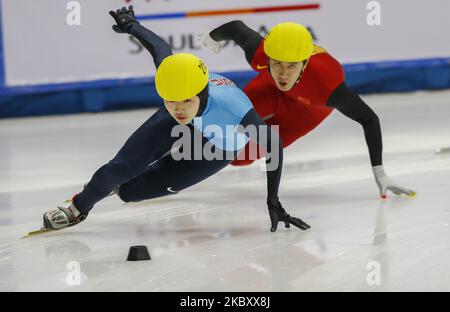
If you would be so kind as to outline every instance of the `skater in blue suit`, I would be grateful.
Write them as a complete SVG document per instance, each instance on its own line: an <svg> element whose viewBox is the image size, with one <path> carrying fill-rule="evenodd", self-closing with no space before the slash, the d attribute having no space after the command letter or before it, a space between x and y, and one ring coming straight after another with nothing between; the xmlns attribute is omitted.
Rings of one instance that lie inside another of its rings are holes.
<svg viewBox="0 0 450 312"><path fill-rule="evenodd" d="M158 93L164 101L164 106L154 114L132 134L114 158L97 170L81 192L75 195L66 207L59 207L44 214L44 227L52 231L75 225L86 219L94 205L107 196L115 193L125 202L134 202L174 194L210 177L232 162L249 140L255 141L266 149L267 195L267 204L271 221L271 231L276 231L278 222L283 222L287 228L291 224L303 230L309 229L308 225L300 219L287 214L279 201L278 194L283 162L283 149L278 134L263 122L244 93L225 77L208 72L206 65L198 58L191 54L173 54L169 45L157 35L137 22L132 6L109 12L117 23L112 27L116 33L129 33L138 39L152 55L156 68L155 84ZM252 134L246 130L250 128L256 131Z"/></svg>

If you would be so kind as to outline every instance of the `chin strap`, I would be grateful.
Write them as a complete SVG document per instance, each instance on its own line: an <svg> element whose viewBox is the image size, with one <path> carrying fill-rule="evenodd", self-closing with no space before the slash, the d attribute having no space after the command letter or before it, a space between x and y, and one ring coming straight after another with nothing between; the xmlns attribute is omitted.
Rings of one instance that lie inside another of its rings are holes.
<svg viewBox="0 0 450 312"><path fill-rule="evenodd" d="M203 113L207 105L209 93L209 89L208 84L197 96L199 97L200 101L199 109L196 115L196 117L200 117Z"/></svg>
<svg viewBox="0 0 450 312"><path fill-rule="evenodd" d="M309 61L309 59L308 59L304 61L303 62L303 66L302 71L301 71L297 80L295 84L296 86L299 83L302 76L304 72Z"/></svg>

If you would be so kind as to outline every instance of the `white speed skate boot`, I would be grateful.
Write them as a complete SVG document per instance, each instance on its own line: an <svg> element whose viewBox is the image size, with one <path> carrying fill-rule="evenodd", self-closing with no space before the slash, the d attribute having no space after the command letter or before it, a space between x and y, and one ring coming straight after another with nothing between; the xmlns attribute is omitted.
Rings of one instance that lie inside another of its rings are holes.
<svg viewBox="0 0 450 312"><path fill-rule="evenodd" d="M78 194L69 200L65 203L70 205L67 207L58 207L43 214L43 227L47 230L57 230L78 224L86 219L87 215L82 214L75 206L73 202Z"/></svg>

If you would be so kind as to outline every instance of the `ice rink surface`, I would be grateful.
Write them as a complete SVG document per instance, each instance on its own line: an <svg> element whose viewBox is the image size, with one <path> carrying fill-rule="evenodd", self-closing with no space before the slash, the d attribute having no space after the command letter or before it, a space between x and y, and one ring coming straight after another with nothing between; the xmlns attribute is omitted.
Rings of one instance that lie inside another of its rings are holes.
<svg viewBox="0 0 450 312"><path fill-rule="evenodd" d="M364 98L380 117L384 136L384 164L387 173L399 184L417 191L417 198L389 196L388 200L381 201L372 174L362 128L336 111L315 130L285 150L285 164L279 197L289 213L301 218L312 226L311 230L286 229L280 224L277 233L269 232L269 217L265 203L266 181L259 162L249 167L228 167L217 175L177 195L138 203L124 204L115 196L106 198L96 206L86 221L72 228L24 239L22 234L40 227L43 212L59 205L81 189L97 168L112 158L127 138L154 110L0 120L0 291L367 291L450 291L450 153L434 153L438 147L450 147L450 91L366 96ZM126 262L128 250L131 245L148 245L152 261ZM77 279L78 265L81 273Z"/></svg>

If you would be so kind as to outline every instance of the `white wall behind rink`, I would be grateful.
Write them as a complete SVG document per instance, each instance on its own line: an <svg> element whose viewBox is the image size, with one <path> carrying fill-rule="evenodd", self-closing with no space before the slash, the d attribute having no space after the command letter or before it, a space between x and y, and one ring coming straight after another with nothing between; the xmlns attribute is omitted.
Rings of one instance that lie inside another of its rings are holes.
<svg viewBox="0 0 450 312"><path fill-rule="evenodd" d="M369 12L366 7L369 1L361 0L321 0L315 1L281 0L151 0L132 0L137 15L177 12L291 5L320 3L320 10L313 10L271 13L228 15L178 19L145 20L143 24L167 40L172 39L177 52L192 52L203 58L212 71L240 71L249 69L241 49L230 44L218 55L202 49L196 39L197 34L215 27L231 20L240 19L255 29L267 29L282 21L295 21L311 27L319 45L323 46L343 63L349 63L443 57L450 57L450 20L447 16L450 11L450 0L411 1L405 0L379 0L381 7L381 26L368 26L366 19ZM69 26L66 22L68 0L2 0L2 19L5 78L7 86L32 85L112 79L146 77L154 75L155 69L150 56L144 49L140 51L138 45L129 36L114 33L111 28L113 21L107 11L127 5L125 0L77 0L81 5L81 26Z"/></svg>

